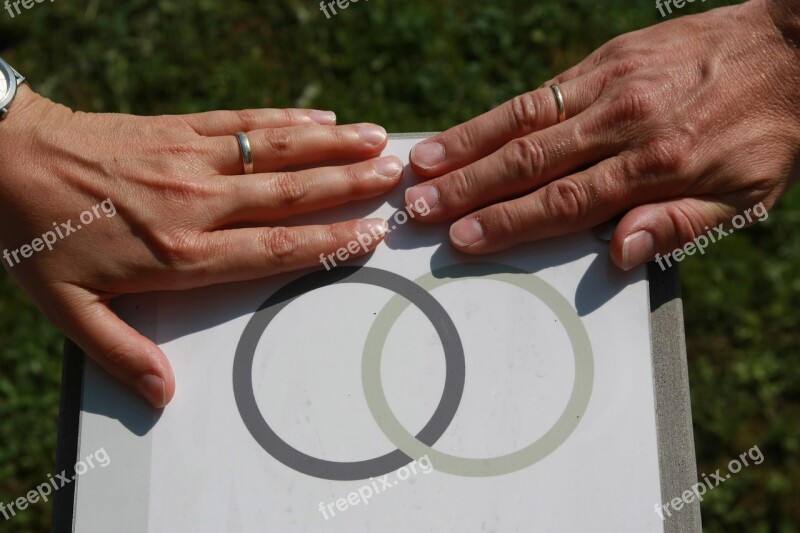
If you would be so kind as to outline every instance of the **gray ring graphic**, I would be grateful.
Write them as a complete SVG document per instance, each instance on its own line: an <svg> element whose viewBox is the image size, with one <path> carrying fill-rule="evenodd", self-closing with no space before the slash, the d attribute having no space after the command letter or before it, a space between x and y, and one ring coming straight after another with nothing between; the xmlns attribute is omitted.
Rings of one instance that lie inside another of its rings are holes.
<svg viewBox="0 0 800 533"><path fill-rule="evenodd" d="M442 343L446 362L446 379L442 397L431 419L415 438L430 447L442 436L455 416L463 393L465 382L465 364L463 347L455 325L443 307L429 292L410 280L388 271L369 267L341 267L332 272L320 271L298 278L277 291L262 304L247 324L237 347L233 365L233 383L235 400L242 419L254 439L272 456L285 465L299 472L322 479L349 481L385 475L410 463L413 459L398 449L379 457L355 462L339 462L325 460L308 455L291 446L278 436L265 420L258 407L253 386L252 369L257 346L264 332L276 315L295 299L316 289L340 283L358 283L383 287L406 299L420 309L432 323Z"/></svg>
<svg viewBox="0 0 800 533"><path fill-rule="evenodd" d="M384 344L393 325L409 304L394 296L378 314L367 336L362 363L362 381L365 394L371 413L385 435L401 450L416 460L426 455L437 471L463 476L480 477L503 475L522 470L543 459L563 444L575 430L587 409L593 388L594 374L593 353L590 340L579 316L567 299L556 289L536 275L508 265L474 262L453 265L437 269L413 281L428 291L451 282L471 278L492 279L516 286L536 297L556 315L568 335L575 362L575 373L570 397L561 415L545 434L526 447L498 457L484 458L469 458L441 452L420 441L407 431L393 413L384 392L381 380L380 369Z"/></svg>

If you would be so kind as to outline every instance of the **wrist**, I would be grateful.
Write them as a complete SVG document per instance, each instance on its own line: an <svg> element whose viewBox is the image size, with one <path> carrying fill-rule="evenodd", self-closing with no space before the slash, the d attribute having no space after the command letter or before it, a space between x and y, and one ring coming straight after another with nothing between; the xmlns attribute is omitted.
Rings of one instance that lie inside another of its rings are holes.
<svg viewBox="0 0 800 533"><path fill-rule="evenodd" d="M8 107L8 114L0 123L0 140L4 143L11 137L16 136L30 128L36 121L33 115L40 115L47 100L36 93L30 88L28 84L24 83L17 87L17 91L15 97Z"/></svg>
<svg viewBox="0 0 800 533"><path fill-rule="evenodd" d="M22 162L30 159L32 151L40 150L41 143L41 134L56 117L62 115L62 110L68 110L33 91L27 84L21 84L17 89L17 93L14 99L8 106L8 114L0 123L0 197L5 196L9 189L14 187L18 176L16 171Z"/></svg>

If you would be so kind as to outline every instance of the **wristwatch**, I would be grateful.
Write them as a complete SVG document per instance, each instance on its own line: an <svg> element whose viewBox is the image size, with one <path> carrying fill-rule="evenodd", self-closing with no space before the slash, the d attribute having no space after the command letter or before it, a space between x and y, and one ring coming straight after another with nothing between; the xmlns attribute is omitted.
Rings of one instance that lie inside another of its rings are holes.
<svg viewBox="0 0 800 533"><path fill-rule="evenodd" d="M0 57L0 120L4 119L8 113L8 109L16 95L18 86L25 82L25 78L15 70Z"/></svg>

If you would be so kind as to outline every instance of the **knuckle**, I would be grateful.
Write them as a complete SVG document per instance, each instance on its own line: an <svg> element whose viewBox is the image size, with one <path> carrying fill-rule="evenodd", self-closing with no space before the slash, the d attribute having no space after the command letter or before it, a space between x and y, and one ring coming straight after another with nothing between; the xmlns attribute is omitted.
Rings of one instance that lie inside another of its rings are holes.
<svg viewBox="0 0 800 533"><path fill-rule="evenodd" d="M153 119L157 121L160 130L174 129L189 134L195 134L195 130L192 128L183 115L162 115Z"/></svg>
<svg viewBox="0 0 800 533"><path fill-rule="evenodd" d="M299 174L291 173L277 173L272 180L273 190L278 204L283 207L291 207L296 205L302 201L306 196L308 191L306 184Z"/></svg>
<svg viewBox="0 0 800 533"><path fill-rule="evenodd" d="M279 111L279 116L283 123L287 124L291 124L295 123L299 121L303 118L302 114L296 109L283 109Z"/></svg>
<svg viewBox="0 0 800 533"><path fill-rule="evenodd" d="M651 84L640 80L627 82L623 84L620 96L616 99L616 103L612 108L616 119L621 121L636 122L642 121L650 118L655 115L659 108L659 104L655 90Z"/></svg>
<svg viewBox="0 0 800 533"><path fill-rule="evenodd" d="M510 107L513 119L517 129L526 132L536 130L537 120L541 115L541 100L539 92L533 91L514 97L510 103Z"/></svg>
<svg viewBox="0 0 800 533"><path fill-rule="evenodd" d="M544 150L540 143L528 137L524 137L515 140L508 144L506 150L507 160L510 166L509 168L513 169L515 177L522 181L527 181L539 175L541 170L544 165Z"/></svg>
<svg viewBox="0 0 800 533"><path fill-rule="evenodd" d="M547 214L551 219L569 223L575 223L581 221L587 213L589 202L589 196L584 188L576 182L568 178L563 178L552 183L543 190L543 206Z"/></svg>
<svg viewBox="0 0 800 533"><path fill-rule="evenodd" d="M258 125L258 111L250 109L246 109L244 110L240 110L234 111L240 126L238 128L245 132L257 129Z"/></svg>
<svg viewBox="0 0 800 533"><path fill-rule="evenodd" d="M662 136L646 144L641 157L643 170L648 174L663 175L680 176L684 174L689 163L689 148L684 140L677 136L672 136L664 137Z"/></svg>
<svg viewBox="0 0 800 533"><path fill-rule="evenodd" d="M637 184L637 181L647 177L647 171L642 163L642 159L639 155L626 154L619 157L619 165L618 174L622 186L626 187L630 190L633 190Z"/></svg>
<svg viewBox="0 0 800 533"><path fill-rule="evenodd" d="M644 61L637 57L626 57L615 61L607 71L613 78L621 78L637 71L643 67Z"/></svg>
<svg viewBox="0 0 800 533"><path fill-rule="evenodd" d="M446 178L433 184L436 187L442 192L442 201L450 205L457 204L462 204L475 194L475 188L471 186L471 180L464 169L459 169L452 173Z"/></svg>
<svg viewBox="0 0 800 533"><path fill-rule="evenodd" d="M675 241L672 243L664 243L673 246L680 246L695 239L702 232L699 226L696 229L694 220L702 220L691 209L686 203L673 203L666 207L666 215L670 221L675 231L674 235Z"/></svg>
<svg viewBox="0 0 800 533"><path fill-rule="evenodd" d="M111 366L116 367L123 366L132 358L133 354L129 346L123 343L116 343L102 354L102 358L105 363Z"/></svg>
<svg viewBox="0 0 800 533"><path fill-rule="evenodd" d="M288 130L284 128L274 128L261 130L259 135L262 146L273 156L280 156L285 154L291 149L291 136Z"/></svg>
<svg viewBox="0 0 800 533"><path fill-rule="evenodd" d="M346 248L349 243L353 241L353 233L348 224L333 224L322 230L320 236L325 248L334 251L342 247ZM370 235L368 232L366 235Z"/></svg>
<svg viewBox="0 0 800 533"><path fill-rule="evenodd" d="M198 156L200 152L199 143L190 141L175 142L173 139L159 144L154 147L155 155L181 158Z"/></svg>
<svg viewBox="0 0 800 533"><path fill-rule="evenodd" d="M358 126L354 125L340 126L342 125L338 125L330 127L324 133L326 140L339 146L352 146L362 141L357 134L358 130Z"/></svg>
<svg viewBox="0 0 800 533"><path fill-rule="evenodd" d="M163 234L158 239L158 245L161 251L162 260L169 268L177 270L182 270L191 265L197 262L201 259L202 247L195 233L188 231L177 231Z"/></svg>
<svg viewBox="0 0 800 533"><path fill-rule="evenodd" d="M344 167L343 166L340 172L340 179L344 186L344 189L351 194L357 194L368 190L368 181L366 178L373 174L372 166L367 167L352 165Z"/></svg>
<svg viewBox="0 0 800 533"><path fill-rule="evenodd" d="M480 220L489 238L497 238L518 235L522 233L523 225L520 219L518 211L508 203L504 202L493 206L484 215Z"/></svg>
<svg viewBox="0 0 800 533"><path fill-rule="evenodd" d="M466 124L455 128L443 134L437 139L444 145L446 155L453 151L466 151L480 145L480 141L476 137L476 132L471 126Z"/></svg>
<svg viewBox="0 0 800 533"><path fill-rule="evenodd" d="M293 255L297 247L297 240L294 233L289 229L285 227L275 227L267 229L260 234L260 243L263 253L267 260L272 266L277 267L284 265L289 258Z"/></svg>
<svg viewBox="0 0 800 533"><path fill-rule="evenodd" d="M600 85L603 90L621 79L625 78L629 75L638 71L644 64L642 60L635 57L628 57L611 62L607 67L604 67L599 76Z"/></svg>
<svg viewBox="0 0 800 533"><path fill-rule="evenodd" d="M219 193L218 188L213 182L186 180L188 179L179 179L159 183L160 188L159 193L165 201L171 204L182 207L195 206L198 201L207 200L215 197Z"/></svg>
<svg viewBox="0 0 800 533"><path fill-rule="evenodd" d="M627 34L623 34L612 39L599 49L596 56L596 65L624 53L628 48L629 42L629 38Z"/></svg>
<svg viewBox="0 0 800 533"><path fill-rule="evenodd" d="M197 173L204 175L213 164L218 154L218 149L206 138L201 137L181 143L172 143L165 141L161 147L156 148L157 155L164 157L160 162L155 163L168 172L170 176L183 177ZM178 188L191 188L186 181L178 185Z"/></svg>
<svg viewBox="0 0 800 533"><path fill-rule="evenodd" d="M218 196L219 190L219 184L212 181L201 181L181 180L172 183L166 190L173 200L180 203L184 206L196 206L198 201L210 200Z"/></svg>
<svg viewBox="0 0 800 533"><path fill-rule="evenodd" d="M204 138L192 133L176 135L176 130L171 127L164 126L164 124L173 123L175 119L167 118L163 119L159 118L159 120L140 122L142 134L152 140L144 146L150 159L149 164L153 167L172 176L178 176L186 173L187 167L194 167L198 163L206 160L209 153L208 146Z"/></svg>
<svg viewBox="0 0 800 533"><path fill-rule="evenodd" d="M352 234L349 233L342 224L333 224L324 228L320 235L326 249L335 250L341 246L341 243L348 243L352 238Z"/></svg>

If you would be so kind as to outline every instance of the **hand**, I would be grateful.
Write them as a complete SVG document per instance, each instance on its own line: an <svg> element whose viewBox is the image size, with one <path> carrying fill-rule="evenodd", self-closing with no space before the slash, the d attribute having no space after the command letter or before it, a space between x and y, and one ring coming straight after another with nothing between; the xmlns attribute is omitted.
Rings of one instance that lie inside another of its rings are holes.
<svg viewBox="0 0 800 533"><path fill-rule="evenodd" d="M146 291L184 289L218 283L256 278L317 265L321 254L343 247L367 231L381 236L382 220L355 220L327 226L284 228L273 225L286 217L384 193L399 182L403 168L399 158L368 159L379 155L388 142L384 129L373 125L336 126L333 113L297 110L222 111L183 116L141 117L123 115L75 113L39 97L24 86L0 129L0 241L5 269L20 283L44 314L105 369L160 408L173 397L175 385L169 362L159 348L120 320L108 305L113 296ZM241 130L249 133L257 174L244 175L239 145L234 135ZM285 168L305 168L336 160L361 161L351 165L289 172Z"/></svg>
<svg viewBox="0 0 800 533"><path fill-rule="evenodd" d="M584 230L623 214L615 230L610 250L613 263L626 270L669 252L722 223L729 228L732 218L762 203L770 208L800 173L800 53L797 48L800 7L793 1L759 0L684 18L618 37L538 90L524 94L485 114L413 147L410 158L416 173L429 181L406 191L408 206L423 197L432 210L417 220L436 222L461 217L450 229L452 245L465 252L480 254L508 248L515 244ZM558 83L565 99L567 120L560 124L551 83Z"/></svg>

